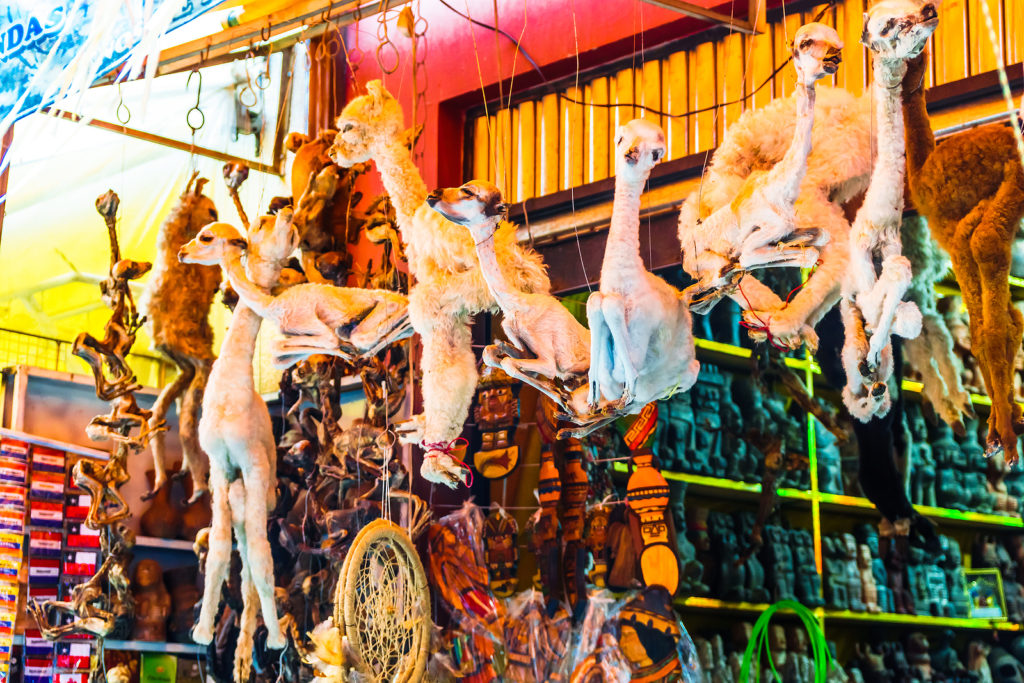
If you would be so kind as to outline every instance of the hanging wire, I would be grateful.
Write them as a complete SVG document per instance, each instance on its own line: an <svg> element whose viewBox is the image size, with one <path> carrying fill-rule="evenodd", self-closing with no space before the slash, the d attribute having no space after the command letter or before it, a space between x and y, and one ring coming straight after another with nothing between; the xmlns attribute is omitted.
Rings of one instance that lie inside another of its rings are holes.
<svg viewBox="0 0 1024 683"><path fill-rule="evenodd" d="M250 70L250 65L255 59L255 53L251 44L243 63L244 67L246 82L238 93L238 99L239 103L248 108L255 107L258 103L258 97L253 86Z"/></svg>
<svg viewBox="0 0 1024 683"><path fill-rule="evenodd" d="M400 54L390 37L387 24L388 0L380 0L378 12L378 28L377 26L378 45L376 49L375 55L378 66L383 73L389 75L397 71L400 64ZM393 57L394 63L390 67L385 65L389 53Z"/></svg>
<svg viewBox="0 0 1024 683"><path fill-rule="evenodd" d="M131 113L124 101L122 90L122 82L119 81L117 85L118 89L118 95L119 101L115 112L116 118L122 126L126 126L130 121L131 117Z"/></svg>
<svg viewBox="0 0 1024 683"><path fill-rule="evenodd" d="M1024 167L1024 136L1022 136L1019 114L1014 102L1005 67L1004 57L1001 42L996 30L988 3L981 2L983 16L989 36L989 40L995 54L999 83L1011 117L1011 126L1022 165ZM1024 106L1024 98L1022 98L1022 106Z"/></svg>

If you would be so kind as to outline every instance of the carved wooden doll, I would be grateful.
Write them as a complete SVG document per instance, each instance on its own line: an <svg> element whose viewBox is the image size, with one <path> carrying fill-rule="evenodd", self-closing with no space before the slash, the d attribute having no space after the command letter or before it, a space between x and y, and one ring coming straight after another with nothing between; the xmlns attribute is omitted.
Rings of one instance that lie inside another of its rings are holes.
<svg viewBox="0 0 1024 683"><path fill-rule="evenodd" d="M517 466L519 455L518 446L514 443L516 428L519 418L519 403L514 390L516 382L501 370L488 366L483 371L477 391L477 404L474 410L474 415L481 438L481 446L475 457L474 464L483 477L497 479L507 476Z"/></svg>
<svg viewBox="0 0 1024 683"><path fill-rule="evenodd" d="M583 466L583 447L578 439L570 439L565 444L561 482L563 510L561 517L564 543L562 563L565 595L573 611L582 608L586 600L586 550L583 543L583 536L589 483L586 471Z"/></svg>
<svg viewBox="0 0 1024 683"><path fill-rule="evenodd" d="M648 448L633 452L633 463L636 467L627 484L627 502L635 517L639 532L638 536L643 546L640 556L641 574L646 585L660 585L666 588L670 595L675 594L679 584L679 565L670 543L668 521L666 517L670 494L669 487L664 477L653 465L653 455ZM638 419L644 419L643 411Z"/></svg>
<svg viewBox="0 0 1024 683"><path fill-rule="evenodd" d="M591 506L587 511L585 543L592 556L592 563L588 578L593 585L599 588L605 588L608 568L607 542L610 510L608 506L601 504Z"/></svg>
<svg viewBox="0 0 1024 683"><path fill-rule="evenodd" d="M518 526L514 518L499 506L486 517L483 529L485 549L485 559L488 569L490 587L495 596L501 598L510 597L515 591L517 579L518 557L517 539L518 535Z"/></svg>

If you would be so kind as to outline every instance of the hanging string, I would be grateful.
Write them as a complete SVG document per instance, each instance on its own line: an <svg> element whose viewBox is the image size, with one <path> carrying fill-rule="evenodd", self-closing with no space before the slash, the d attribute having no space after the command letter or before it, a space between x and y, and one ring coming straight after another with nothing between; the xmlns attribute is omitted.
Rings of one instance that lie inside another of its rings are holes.
<svg viewBox="0 0 1024 683"><path fill-rule="evenodd" d="M497 145L497 140L494 129L492 128L482 71L477 43L475 37L475 32L469 31L473 47L473 52L478 75L478 79L480 87L481 96L483 100L484 114L487 123L488 139ZM465 0L466 6L466 17L469 18L469 0ZM496 164L496 158L492 157L491 161Z"/></svg>
<svg viewBox="0 0 1024 683"><path fill-rule="evenodd" d="M196 134L205 124L205 116L201 108L202 72L198 69L193 69L188 76L186 83L186 90L188 90L193 77L197 77L197 82L196 99L195 103L186 113L185 121L191 132L191 137L190 162L192 166L192 170L195 170L196 164L195 148Z"/></svg>
<svg viewBox="0 0 1024 683"><path fill-rule="evenodd" d="M586 262L583 256L580 238L578 228L578 223L575 218L576 212L574 193L574 185L569 177L570 202L572 217L572 222L574 234L582 271L589 292L593 291L591 283L586 267ZM570 0L570 6L573 30L575 67L575 91L579 92L579 84L580 70L578 36L575 6L575 0ZM569 157L571 160L572 155L571 140L573 140L570 135L570 152Z"/></svg>
<svg viewBox="0 0 1024 683"><path fill-rule="evenodd" d="M1005 67L1003 51L1000 39L996 31L990 9L986 1L980 3L987 30L989 34L989 41L993 48L997 64L997 72L1002 93L1008 107L1008 112L1011 117L1011 127L1015 140L1018 154L1020 157L1022 166L1024 166L1024 136L1022 136L1019 112L1015 106ZM1022 96L1022 107L1024 107L1024 96Z"/></svg>

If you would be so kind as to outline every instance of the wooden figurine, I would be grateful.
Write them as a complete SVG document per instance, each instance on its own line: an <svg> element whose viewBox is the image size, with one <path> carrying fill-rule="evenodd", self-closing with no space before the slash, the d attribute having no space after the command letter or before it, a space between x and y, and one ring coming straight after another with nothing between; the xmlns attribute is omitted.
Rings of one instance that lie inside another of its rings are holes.
<svg viewBox="0 0 1024 683"><path fill-rule="evenodd" d="M538 495L541 508L538 514L532 537L537 560L540 584L550 604L560 598L561 575L559 568L560 545L559 540L560 526L558 512L558 507L562 497L562 483L550 447L546 446L542 451L538 485Z"/></svg>
<svg viewBox="0 0 1024 683"><path fill-rule="evenodd" d="M167 640L167 623L171 613L171 596L164 584L161 566L157 561L150 559L143 559L136 566L133 578L133 596L136 607L136 617L132 636L133 640L156 642L163 642Z"/></svg>
<svg viewBox="0 0 1024 683"><path fill-rule="evenodd" d="M868 545L860 543L857 547L857 566L859 571L862 590L862 599L866 608L867 612L874 614L881 611L878 598L878 590L872 569L872 558L871 551Z"/></svg>
<svg viewBox="0 0 1024 683"><path fill-rule="evenodd" d="M627 503L639 522L639 535L643 548L640 557L641 573L646 586L660 585L667 589L670 595L674 595L679 585L679 567L677 559L671 548L668 530L667 510L670 497L669 487L664 477L653 465L653 454L649 449L634 452L632 459L635 469L627 484Z"/></svg>
<svg viewBox="0 0 1024 683"><path fill-rule="evenodd" d="M505 598L512 596L516 589L518 560L518 526L514 518L501 507L496 507L485 519L483 529L485 549L485 559L488 567L490 588L496 597Z"/></svg>
<svg viewBox="0 0 1024 683"><path fill-rule="evenodd" d="M518 464L519 450L515 442L516 425L519 419L519 403L514 390L516 382L499 368L486 366L481 376L477 391L477 404L474 410L475 419L481 435L481 446L474 458L475 467L482 476L489 479L499 479L508 476Z"/></svg>
<svg viewBox="0 0 1024 683"><path fill-rule="evenodd" d="M583 543L583 536L589 483L587 473L583 466L583 451L581 442L576 439L569 439L565 444L561 481L563 510L561 518L564 544L562 561L565 595L573 611L581 610L586 601L586 550Z"/></svg>
<svg viewBox="0 0 1024 683"><path fill-rule="evenodd" d="M592 556L592 565L588 577L591 583L598 588L606 588L606 578L608 570L608 562L607 545L610 510L608 506L600 503L591 506L587 509L585 543Z"/></svg>

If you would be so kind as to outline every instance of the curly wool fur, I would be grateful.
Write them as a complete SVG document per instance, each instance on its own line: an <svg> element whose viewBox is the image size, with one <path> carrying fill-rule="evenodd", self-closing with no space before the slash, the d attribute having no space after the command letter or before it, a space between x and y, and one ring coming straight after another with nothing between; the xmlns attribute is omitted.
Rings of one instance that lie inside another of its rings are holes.
<svg viewBox="0 0 1024 683"><path fill-rule="evenodd" d="M377 80L367 83L368 94L351 100L337 120L338 135L329 153L333 161L346 168L373 158L394 208L414 282L409 295L409 317L423 344L422 381L424 416L417 434L424 444L447 444L461 433L477 383L476 361L470 345L470 322L475 314L485 311L497 312L498 307L481 274L472 239L466 230L436 213L426 204L427 188L406 147L402 105ZM516 243L514 226L503 221L495 235L495 246L504 276L512 287L526 292L549 292L550 284L540 256ZM453 485L458 479L455 464L442 448L428 448L422 474L432 481Z"/></svg>
<svg viewBox="0 0 1024 683"><path fill-rule="evenodd" d="M214 355L212 348L213 334L208 319L211 305L220 283L220 268L180 263L177 258L178 249L194 237L203 226L217 219L217 211L211 199L201 193L206 181L193 174L186 189L161 225L158 233L157 252L150 279L140 300L140 309L146 316L146 328L155 348L178 366L180 372L173 382L164 387L154 404L150 428L155 429L164 422L171 404L181 395L182 401L179 417L179 431L183 454L183 471L187 470L192 474L195 498L206 490L209 467L208 459L198 442L198 420L203 394ZM151 441L155 474L153 491L160 489L166 481L165 432L157 430Z"/></svg>
<svg viewBox="0 0 1024 683"><path fill-rule="evenodd" d="M931 238L925 221L919 217L912 217L903 221L902 232L903 253L910 261L914 275L906 298L917 305L922 315L922 331L918 337L904 341L903 351L909 365L921 376L923 399L932 406L941 419L951 425L962 425L962 417L970 413L970 397L963 385L961 377L962 367L954 352L953 340L944 318L937 310L934 287L948 272L950 263L948 258Z"/></svg>
<svg viewBox="0 0 1024 683"><path fill-rule="evenodd" d="M1010 128L997 125L984 126L954 135L936 145L927 112L923 87L924 55L910 63L903 92L909 186L913 203L928 222L934 238L949 255L969 313L972 343L992 403L988 439L990 448L1003 448L1008 463L1018 460L1017 434L1022 425L1020 406L1013 401L1014 360L1024 333L1024 318L1011 302L1008 276L1012 260L1011 247L1024 213L1024 173Z"/></svg>
<svg viewBox="0 0 1024 683"><path fill-rule="evenodd" d="M873 151L870 129L870 96L855 97L841 88L817 88L811 152L807 159L807 168L794 209L797 229L822 229L829 239L819 250L820 265L788 304L750 275L743 278L732 298L747 311L745 318L752 323L766 323L773 337L785 343L799 342L806 326L812 327L839 299L839 284L847 267L849 225L841 206L866 190L872 169ZM696 276L695 259L706 247L711 234L696 223L733 201L752 172L769 170L783 159L791 146L796 119L796 97L774 100L765 107L746 111L729 129L706 171L699 188L687 198L680 213L679 232L685 269Z"/></svg>
<svg viewBox="0 0 1024 683"><path fill-rule="evenodd" d="M887 413L891 406L888 383L893 371L891 333L912 339L921 332L921 315L914 303L901 301L912 281L911 263L902 253L900 234L904 204L905 165L900 85L907 66L904 60L884 58L876 51L874 59L874 80L872 85L879 142L875 168L863 203L858 211L850 232L850 267L843 283L843 317L846 337L842 355L847 378L843 391L843 400L851 415L864 422ZM875 259L881 259L881 274L876 272Z"/></svg>
<svg viewBox="0 0 1024 683"><path fill-rule="evenodd" d="M235 228L225 223L214 223L204 228L197 237L181 249L182 256L191 262L208 263L219 261L229 281L242 302L261 317L276 323L286 338L274 345L275 365L283 369L316 354L328 354L340 356L350 361L375 354L391 343L412 335L412 329L408 323L407 300L402 294L390 291L343 287L314 283L295 284L276 294L269 293L248 279L242 264L246 242ZM291 224L293 217L291 209L285 208L278 213L278 218ZM292 229L292 241L299 244L298 233Z"/></svg>
<svg viewBox="0 0 1024 683"><path fill-rule="evenodd" d="M200 442L210 458L210 477L212 512L204 582L204 598L193 636L195 642L205 644L211 642L218 613L218 597L229 572L233 529L236 534L244 578L249 577L253 587L243 595L247 609L253 605L257 596L268 631L267 647L282 649L286 643L279 624L274 593L273 564L266 529L267 514L276 505L276 446L269 411L254 387L253 356L262 318L240 302L236 308L219 357L213 365L203 403L203 414L200 423ZM249 279L268 290L276 283L285 260L295 249L294 233L287 218L288 212L277 221L268 216L261 219L250 234L247 268ZM253 620L251 608L242 627L247 629Z"/></svg>

